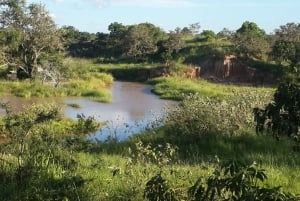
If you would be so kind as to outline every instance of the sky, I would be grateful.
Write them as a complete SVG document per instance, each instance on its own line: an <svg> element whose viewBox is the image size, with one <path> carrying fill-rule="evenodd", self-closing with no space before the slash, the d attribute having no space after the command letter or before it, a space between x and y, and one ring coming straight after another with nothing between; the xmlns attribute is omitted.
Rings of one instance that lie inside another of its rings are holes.
<svg viewBox="0 0 300 201"><path fill-rule="evenodd" d="M126 25L130 25L148 22L160 27L167 32L173 30L177 27L181 28L188 27L190 24L199 23L201 27L200 31L205 30L211 30L217 33L224 28L234 31L241 27L242 23L246 21L254 22L268 33L272 33L277 28L290 22L300 23L300 0L27 0L28 3L40 3L44 4L59 27L66 25L75 27L80 31L84 31L92 33L102 32L107 33L109 24L116 22Z"/></svg>

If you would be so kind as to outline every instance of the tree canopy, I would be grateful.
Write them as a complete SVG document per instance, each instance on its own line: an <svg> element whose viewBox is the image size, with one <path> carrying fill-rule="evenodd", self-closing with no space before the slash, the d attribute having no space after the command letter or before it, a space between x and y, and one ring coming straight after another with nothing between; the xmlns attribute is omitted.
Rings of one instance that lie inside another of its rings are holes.
<svg viewBox="0 0 300 201"><path fill-rule="evenodd" d="M7 0L1 2L0 22L1 30L1 45L7 62L17 70L22 73L23 77L33 78L38 70L38 67L42 67L40 61L43 59L47 59L47 55L54 53L62 47L59 32L54 22L49 13L45 8L44 5L38 4L32 4L26 5L24 0Z"/></svg>

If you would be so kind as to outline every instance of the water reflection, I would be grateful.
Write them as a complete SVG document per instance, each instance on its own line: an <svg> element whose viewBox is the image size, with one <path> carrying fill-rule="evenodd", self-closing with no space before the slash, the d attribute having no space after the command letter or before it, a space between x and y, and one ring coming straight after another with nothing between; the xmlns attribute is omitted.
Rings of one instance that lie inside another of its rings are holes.
<svg viewBox="0 0 300 201"><path fill-rule="evenodd" d="M158 116L162 115L165 108L169 107L173 107L176 103L173 101L159 99L159 97L151 93L151 86L139 83L125 82L115 82L112 91L112 95L113 99L112 103L107 104L103 103L95 102L83 99L65 99L65 103L74 103L79 104L82 108L76 109L66 106L65 113L67 117L75 118L79 112L89 116L93 116L102 121L107 121L107 126L103 128L94 135L92 139L104 141L109 137L115 137L119 140L124 140L134 133L139 132L147 127L149 123L155 121Z"/></svg>
<svg viewBox="0 0 300 201"><path fill-rule="evenodd" d="M104 141L110 137L117 138L117 140L124 140L133 134L142 131L148 126L149 122L155 121L158 116L163 114L164 108L169 107L173 107L177 102L166 100L162 100L157 96L151 93L151 86L138 83L116 81L113 86L112 93L113 100L110 104L97 102L83 98L74 97L60 98L53 98L41 99L33 98L29 99L10 97L2 98L2 102L9 102L12 107L17 110L20 110L22 105L28 105L34 103L45 103L54 102L62 105L66 105L64 108L64 113L67 118L76 118L78 114L83 114L86 116L93 116L97 119L103 121L107 121L107 126L103 128L90 138L92 139ZM81 108L76 109L67 105L73 103L79 104ZM0 113L4 114L3 109Z"/></svg>

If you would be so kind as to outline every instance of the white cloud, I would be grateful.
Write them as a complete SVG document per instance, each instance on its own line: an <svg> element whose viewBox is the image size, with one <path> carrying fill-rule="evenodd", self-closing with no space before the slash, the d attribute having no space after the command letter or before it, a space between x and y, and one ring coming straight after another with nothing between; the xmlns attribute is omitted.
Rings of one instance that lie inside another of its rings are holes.
<svg viewBox="0 0 300 201"><path fill-rule="evenodd" d="M65 0L52 0L57 4L59 4L63 2Z"/></svg>
<svg viewBox="0 0 300 201"><path fill-rule="evenodd" d="M112 6L131 7L144 7L159 8L164 7L162 8L175 7L181 8L184 7L193 7L198 6L200 5L190 0L82 0L83 2L87 2L92 3L100 7L103 7L111 5Z"/></svg>

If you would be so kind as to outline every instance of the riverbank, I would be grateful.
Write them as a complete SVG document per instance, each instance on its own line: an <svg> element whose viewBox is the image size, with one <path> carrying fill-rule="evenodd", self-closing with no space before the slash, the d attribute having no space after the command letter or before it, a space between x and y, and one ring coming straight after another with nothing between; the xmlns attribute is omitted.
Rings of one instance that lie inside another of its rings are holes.
<svg viewBox="0 0 300 201"><path fill-rule="evenodd" d="M191 79L185 78L178 76L173 76L171 77L164 77L156 78L148 80L147 84L148 83L153 85L153 92L158 95L163 99L182 100L189 94L197 94L203 97L208 97L221 99L228 98L234 98L238 94L246 94L249 92L254 92L259 94L263 96L273 94L276 88L268 87L256 87L239 85L231 84L220 84L212 83L202 79Z"/></svg>
<svg viewBox="0 0 300 201"><path fill-rule="evenodd" d="M64 97L68 96L87 97L92 99L96 101L105 102L111 102L111 95L110 88L113 84L113 78L110 74L98 72L94 70L89 64L91 63L85 60L80 60L76 59L66 58L63 64L64 75L58 83L44 82L38 79L34 80L19 80L9 81L4 79L0 80L0 94L2 97L7 96L12 96L28 98L33 97L37 97L41 98L46 97Z"/></svg>
<svg viewBox="0 0 300 201"><path fill-rule="evenodd" d="M253 185L257 189L264 188L275 193L289 192L295 194L300 192L300 167L299 153L293 150L294 142L284 137L278 141L268 135L256 135L253 117L253 107L262 107L271 101L275 89L260 87L249 87L215 84L198 79L190 79L177 76L155 78L148 81L153 85L153 91L163 98L180 100L178 106L167 114L165 119L157 119L157 125L165 125L157 128L148 123L145 131L126 140L120 142L113 138L105 142L97 140L91 141L86 139L93 139L90 134L79 140L72 135L78 132L85 134L81 127L88 128L94 118L88 118L89 114L82 116L79 120L80 127L69 124L62 125L52 121L50 126L46 121L44 127L34 127L36 132L31 132L33 139L24 138L30 143L34 143L37 137L42 133L40 140L42 153L38 148L37 165L29 163L31 169L34 174L25 175L22 188L18 188L18 183L14 173L19 171L13 153L9 164L2 169L6 176L0 183L0 197L20 198L26 196L37 196L44 200L52 198L60 199L100 200L145 200L145 194L149 195L149 188L163 187L161 191L153 191L153 196L166 193L175 197L173 200L194 200L190 193L193 186L200 187L200 181L205 189L209 183L203 183L212 178L223 178L224 174L220 168L225 164L234 164L226 167L233 171L231 176L236 171L236 180L239 174L252 172L241 168L240 164L251 165L250 169L259 172L264 171L263 182L259 177ZM126 88L120 87L119 90L129 97L134 98L137 102L129 101L130 106L134 109L138 107L147 107L149 96L142 98L132 93ZM94 64L90 61L86 63L82 61L81 65L91 73L97 75L101 69L102 64ZM52 125L58 125L55 129L55 136L61 136L65 133L70 134L72 138L62 139L44 138L44 132L52 135ZM242 179L237 181L236 186L249 185L253 183ZM112 138L117 134L119 125L111 126ZM94 111L104 111L89 102L86 104ZM141 93L150 93L149 89L133 87ZM74 116L79 113L84 107L74 109ZM43 146L52 148L49 154ZM213 173L220 173L219 177L213 177ZM35 147L28 146L29 150L35 151ZM53 150L53 144L58 144L58 148ZM136 109L130 112L137 115ZM125 113L118 108L116 112ZM74 101L73 104L84 105ZM125 101L121 96L119 101ZM2 133L8 132L2 129Z"/></svg>

